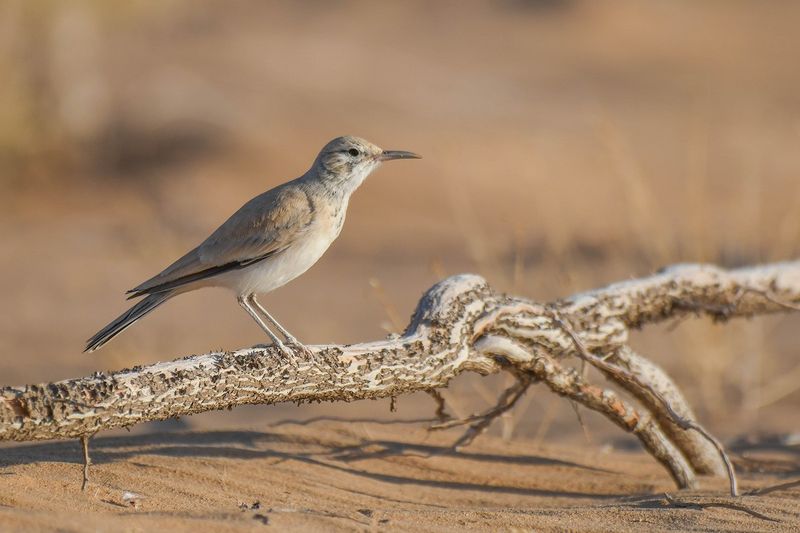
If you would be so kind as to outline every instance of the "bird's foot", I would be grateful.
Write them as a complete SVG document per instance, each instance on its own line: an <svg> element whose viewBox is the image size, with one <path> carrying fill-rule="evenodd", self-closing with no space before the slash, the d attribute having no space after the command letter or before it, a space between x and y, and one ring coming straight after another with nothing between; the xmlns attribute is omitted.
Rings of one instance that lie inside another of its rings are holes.
<svg viewBox="0 0 800 533"><path fill-rule="evenodd" d="M301 357L307 360L315 360L317 357L315 353L313 352L306 346L295 339L289 339L286 344L287 348L291 350L297 357Z"/></svg>
<svg viewBox="0 0 800 533"><path fill-rule="evenodd" d="M298 353L290 343L284 343L280 341L276 341L274 344L279 350L286 360L290 362L293 366L297 367L297 362L300 358Z"/></svg>
<svg viewBox="0 0 800 533"><path fill-rule="evenodd" d="M253 346L254 348L263 349L277 349L283 357L290 362L296 367L297 365L298 354L296 349L292 346L277 339L276 339L270 344L258 344Z"/></svg>
<svg viewBox="0 0 800 533"><path fill-rule="evenodd" d="M298 361L302 360L311 361L316 360L317 355L307 347L295 339L287 339L285 343L278 340L269 345L265 344L254 345L257 348L277 348L280 352L282 356L294 366L297 366Z"/></svg>

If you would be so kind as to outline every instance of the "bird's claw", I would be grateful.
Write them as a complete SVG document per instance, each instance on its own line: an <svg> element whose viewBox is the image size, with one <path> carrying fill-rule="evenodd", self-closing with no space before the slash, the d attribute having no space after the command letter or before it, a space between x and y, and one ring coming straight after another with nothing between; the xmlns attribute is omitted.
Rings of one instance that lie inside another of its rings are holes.
<svg viewBox="0 0 800 533"><path fill-rule="evenodd" d="M295 340L287 342L287 347L298 357L302 357L308 360L312 360L316 359L316 354L303 344Z"/></svg>
<svg viewBox="0 0 800 533"><path fill-rule="evenodd" d="M262 349L267 348L277 348L284 358L289 361L292 365L296 367L299 360L314 361L319 356L297 340L288 340L285 342L279 342L271 344L258 344L253 347L256 348Z"/></svg>

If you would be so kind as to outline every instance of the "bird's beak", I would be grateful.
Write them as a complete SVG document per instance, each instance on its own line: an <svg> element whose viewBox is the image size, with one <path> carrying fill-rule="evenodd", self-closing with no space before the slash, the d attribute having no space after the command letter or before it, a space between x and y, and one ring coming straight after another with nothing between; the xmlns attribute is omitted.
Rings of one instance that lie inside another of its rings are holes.
<svg viewBox="0 0 800 533"><path fill-rule="evenodd" d="M421 159L421 156L411 152L406 151L390 150L385 150L380 154L379 159L381 161L385 161L399 159Z"/></svg>

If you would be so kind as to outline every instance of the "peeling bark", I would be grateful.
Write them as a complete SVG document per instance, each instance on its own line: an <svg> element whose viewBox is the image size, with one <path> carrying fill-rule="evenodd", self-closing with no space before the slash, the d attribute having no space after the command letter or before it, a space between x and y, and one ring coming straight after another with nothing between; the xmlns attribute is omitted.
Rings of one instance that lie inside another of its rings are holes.
<svg viewBox="0 0 800 533"><path fill-rule="evenodd" d="M695 474L725 474L716 450L698 434L682 429L659 402L637 384L606 375L639 402L636 406L610 390L587 383L567 363L581 356L570 334L576 334L587 351L624 370L667 400L676 414L691 420L693 412L668 374L627 346L629 329L689 314L706 315L718 320L799 309L800 299L800 262L790 262L728 271L709 265L677 265L650 277L620 283L546 304L495 294L480 276L470 275L451 276L425 293L403 336L362 344L312 346L313 359L288 359L271 347L258 347L229 352L218 352L60 382L0 389L0 439L21 441L86 437L102 430L248 404L314 401L342 401L391 397L443 387L465 370L486 374L506 370L526 380L541 381L552 390L606 416L623 429L636 435L645 449L666 467L680 488L695 485Z"/></svg>

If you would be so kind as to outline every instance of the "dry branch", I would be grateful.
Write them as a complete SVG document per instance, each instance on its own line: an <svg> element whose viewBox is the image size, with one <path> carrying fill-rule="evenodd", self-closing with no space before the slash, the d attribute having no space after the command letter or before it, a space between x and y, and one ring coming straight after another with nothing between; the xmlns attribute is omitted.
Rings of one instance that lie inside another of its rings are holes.
<svg viewBox="0 0 800 533"><path fill-rule="evenodd" d="M404 335L371 343L311 347L315 358L287 360L275 349L262 347L183 358L174 361L53 383L0 389L0 440L28 440L81 438L102 430L247 404L273 404L282 402L335 401L393 397L417 391L432 391L466 370L486 374L504 370L514 373L522 384L540 380L555 392L600 413L639 438L646 450L666 467L680 487L694 486L696 473L722 474L725 470L714 447L680 421L694 416L674 382L659 368L627 347L629 329L688 314L706 314L717 320L798 309L800 302L800 261L730 271L706 265L679 265L643 279L628 281L547 304L495 294L483 279L474 275L455 276L441 282L425 293ZM587 358L586 354L624 372L605 374L640 402L637 407L614 393L586 382L567 362ZM513 404L522 385L485 416L491 417ZM486 428L480 417L471 420L473 434Z"/></svg>

